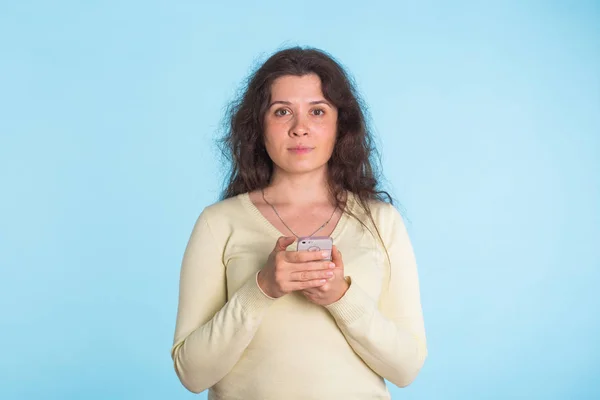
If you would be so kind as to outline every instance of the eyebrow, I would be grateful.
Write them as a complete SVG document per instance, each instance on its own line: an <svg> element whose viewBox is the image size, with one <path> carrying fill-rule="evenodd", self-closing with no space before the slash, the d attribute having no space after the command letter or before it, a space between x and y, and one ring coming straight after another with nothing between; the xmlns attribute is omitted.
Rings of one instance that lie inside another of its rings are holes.
<svg viewBox="0 0 600 400"><path fill-rule="evenodd" d="M326 106L332 107L330 103L328 101L324 100L315 100L317 101L313 101L309 102L310 105L323 104L328 105ZM273 105L278 104L291 105L292 103L288 101L276 100L278 101L273 101L269 106L270 109Z"/></svg>

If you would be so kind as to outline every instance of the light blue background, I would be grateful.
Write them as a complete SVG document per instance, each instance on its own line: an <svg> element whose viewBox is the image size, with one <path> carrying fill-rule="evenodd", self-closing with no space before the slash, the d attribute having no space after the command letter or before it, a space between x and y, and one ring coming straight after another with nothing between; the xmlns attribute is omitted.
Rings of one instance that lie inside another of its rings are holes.
<svg viewBox="0 0 600 400"><path fill-rule="evenodd" d="M597 1L405 2L325 2L61 1L3 1L0 6L0 292L1 316L0 399L193 399L176 379L169 353L174 329L180 261L195 219L219 195L221 168L213 142L225 106L254 65L285 44L313 45L331 52L351 71L369 107L382 152L387 182L406 213L419 264L430 355L418 379L407 389L390 388L395 399L600 399L600 111L600 5Z"/></svg>

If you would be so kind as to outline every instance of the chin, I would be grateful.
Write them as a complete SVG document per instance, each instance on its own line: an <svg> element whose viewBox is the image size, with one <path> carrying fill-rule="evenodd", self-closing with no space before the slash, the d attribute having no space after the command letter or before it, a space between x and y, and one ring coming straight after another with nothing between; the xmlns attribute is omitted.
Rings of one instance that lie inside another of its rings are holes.
<svg viewBox="0 0 600 400"><path fill-rule="evenodd" d="M311 164L313 165L304 164L286 165L279 168L286 174L304 174L316 172L320 171L327 168L327 163L322 164Z"/></svg>

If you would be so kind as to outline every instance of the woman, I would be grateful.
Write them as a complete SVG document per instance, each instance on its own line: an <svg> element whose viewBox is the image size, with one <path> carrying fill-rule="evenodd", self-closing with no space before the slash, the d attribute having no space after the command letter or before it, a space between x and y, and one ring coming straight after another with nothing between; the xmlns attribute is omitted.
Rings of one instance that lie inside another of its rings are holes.
<svg viewBox="0 0 600 400"><path fill-rule="evenodd" d="M208 399L345 399L390 399L384 378L402 388L414 380L427 355L416 265L411 244L399 213L378 189L371 162L371 143L360 104L343 69L324 52L312 49L290 48L274 54L253 74L241 99L232 107L229 128L223 144L232 161L232 170L221 201L204 209L194 227L182 261L178 314L172 356L177 374L184 386L195 394L210 388ZM295 251L298 236L331 236L334 244L331 261L324 261L321 252Z"/></svg>

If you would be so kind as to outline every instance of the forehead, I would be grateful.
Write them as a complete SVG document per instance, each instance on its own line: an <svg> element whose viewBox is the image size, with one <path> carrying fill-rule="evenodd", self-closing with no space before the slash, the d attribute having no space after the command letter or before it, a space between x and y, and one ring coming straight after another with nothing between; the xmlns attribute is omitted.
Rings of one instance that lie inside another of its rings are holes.
<svg viewBox="0 0 600 400"><path fill-rule="evenodd" d="M273 83L271 87L271 100L274 101L280 100L293 101L312 101L324 98L321 87L321 79L315 74L308 74L310 75L298 76L287 75L277 78Z"/></svg>

